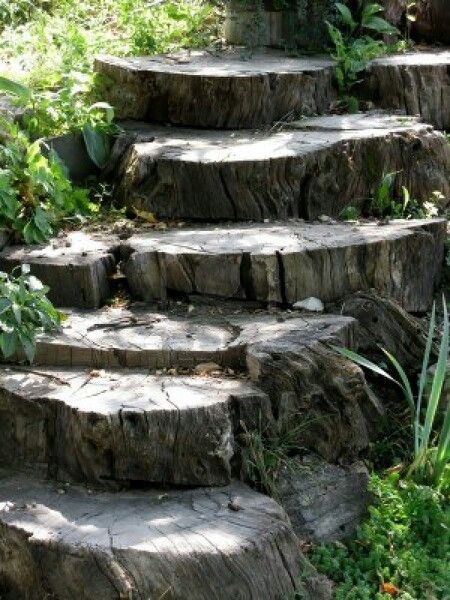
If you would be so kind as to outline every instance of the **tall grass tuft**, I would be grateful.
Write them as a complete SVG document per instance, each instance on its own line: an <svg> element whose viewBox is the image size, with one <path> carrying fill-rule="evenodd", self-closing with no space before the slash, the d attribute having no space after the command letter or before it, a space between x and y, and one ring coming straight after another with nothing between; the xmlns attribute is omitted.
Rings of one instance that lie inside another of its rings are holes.
<svg viewBox="0 0 450 600"><path fill-rule="evenodd" d="M427 483L439 488L450 488L450 399L444 409L442 422L437 423L438 409L447 372L447 364L449 353L449 328L448 313L445 297L443 297L443 308L444 320L437 364L432 378L431 385L427 386L428 373L433 339L436 328L436 306L434 302L432 311L425 350L418 385L417 395L414 395L413 388L405 371L394 356L386 350L382 350L396 373L396 378L376 364L349 349L333 346L338 353L347 358L396 384L402 391L409 405L411 416L411 424L413 435L413 458L407 475L419 482Z"/></svg>

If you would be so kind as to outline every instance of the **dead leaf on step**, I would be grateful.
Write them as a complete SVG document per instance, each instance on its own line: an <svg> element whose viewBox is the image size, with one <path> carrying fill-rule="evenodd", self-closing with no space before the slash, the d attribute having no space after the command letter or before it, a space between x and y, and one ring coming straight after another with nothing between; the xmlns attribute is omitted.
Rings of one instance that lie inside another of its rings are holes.
<svg viewBox="0 0 450 600"><path fill-rule="evenodd" d="M105 371L103 370L99 370L93 369L95 370L91 370L89 374L89 377L94 378L101 377L105 375Z"/></svg>
<svg viewBox="0 0 450 600"><path fill-rule="evenodd" d="M135 213L137 217L148 223L156 224L158 221L154 215L154 214L148 211L137 209L136 207L132 207L133 212Z"/></svg>

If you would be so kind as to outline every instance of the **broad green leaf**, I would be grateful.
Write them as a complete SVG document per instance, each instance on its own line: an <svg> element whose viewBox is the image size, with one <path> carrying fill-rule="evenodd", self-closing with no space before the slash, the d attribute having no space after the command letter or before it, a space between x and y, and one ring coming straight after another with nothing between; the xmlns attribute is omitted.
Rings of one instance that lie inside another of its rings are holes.
<svg viewBox="0 0 450 600"><path fill-rule="evenodd" d="M110 146L109 137L103 133L96 131L92 125L86 124L83 128L82 132L88 154L91 159L97 167L101 169L105 167L109 158L110 152Z"/></svg>
<svg viewBox="0 0 450 600"><path fill-rule="evenodd" d="M90 106L89 111L89 112L98 111L102 111L105 113L106 119L106 123L111 124L114 119L114 115L115 113L114 109L109 103L103 102L97 102Z"/></svg>
<svg viewBox="0 0 450 600"><path fill-rule="evenodd" d="M0 91L19 97L21 100L26 101L31 97L31 90L24 85L15 81L4 77L0 77Z"/></svg>
<svg viewBox="0 0 450 600"><path fill-rule="evenodd" d="M342 20L346 25L350 27L351 31L352 31L357 28L357 24L353 18L350 10L346 5L339 2L338 1L335 5L341 16Z"/></svg>

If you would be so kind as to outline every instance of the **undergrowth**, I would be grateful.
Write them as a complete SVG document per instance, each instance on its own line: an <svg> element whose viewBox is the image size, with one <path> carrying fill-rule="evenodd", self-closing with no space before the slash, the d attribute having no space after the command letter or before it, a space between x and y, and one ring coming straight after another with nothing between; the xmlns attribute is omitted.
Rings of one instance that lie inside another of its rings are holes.
<svg viewBox="0 0 450 600"><path fill-rule="evenodd" d="M374 496L374 502L369 511L369 518L359 529L355 539L347 543L320 545L312 551L310 558L319 571L330 577L335 584L334 600L378 600L394 596L400 600L443 600L448 597L450 586L449 558L450 554L450 505L448 499L432 488L401 480L396 473L386 477L372 475L370 479L370 490Z"/></svg>
<svg viewBox="0 0 450 600"><path fill-rule="evenodd" d="M0 0L0 75L20 80L32 88L36 105L39 109L39 135L59 134L76 128L90 105L97 100L101 100L101 79L93 75L93 62L96 55L109 54L120 56L150 54L173 51L182 48L205 47L218 37L219 10L208 2L200 0L182 0L162 2L143 0L92 0L88 3L75 0L43 1L31 5L25 0ZM2 14L2 3L10 9L7 17Z"/></svg>

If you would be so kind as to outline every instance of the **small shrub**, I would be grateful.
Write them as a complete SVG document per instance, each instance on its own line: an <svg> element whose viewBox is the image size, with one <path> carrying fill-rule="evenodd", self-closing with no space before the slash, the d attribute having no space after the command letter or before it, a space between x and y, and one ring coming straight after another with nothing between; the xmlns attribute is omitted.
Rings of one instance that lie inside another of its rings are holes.
<svg viewBox="0 0 450 600"><path fill-rule="evenodd" d="M442 197L442 192L434 191L429 200L422 203L412 197L408 188L402 185L402 197L399 199L394 192L395 177L401 172L397 171L383 175L382 179L371 202L371 213L381 218L389 217L406 219L417 218L431 218L438 214L437 204Z"/></svg>
<svg viewBox="0 0 450 600"><path fill-rule="evenodd" d="M360 217L360 213L358 209L355 207L351 205L347 206L341 211L338 218L344 221L355 221L359 219Z"/></svg>
<svg viewBox="0 0 450 600"><path fill-rule="evenodd" d="M90 202L86 190L74 187L68 179L62 164L56 155L51 152L48 158L43 155L39 140L31 143L28 138L17 126L4 122L3 141L0 137L0 226L12 230L18 239L28 244L45 242L53 233L56 227L67 221L78 221L85 215L91 214L95 208Z"/></svg>
<svg viewBox="0 0 450 600"><path fill-rule="evenodd" d="M359 108L358 100L351 94L351 90L360 80L360 75L365 69L370 60L387 52L388 47L383 40L374 38L372 35L395 34L400 32L378 15L385 9L377 3L364 3L359 17L354 16L346 4L337 2L336 7L340 15L341 22L339 27L327 22L328 31L334 47L332 57L337 61L336 76L337 82L342 100L350 112L357 112Z"/></svg>
<svg viewBox="0 0 450 600"><path fill-rule="evenodd" d="M34 360L37 333L43 331L48 332L59 328L63 315L55 309L47 297L49 288L45 286L35 277L29 274L30 269L28 265L22 265L18 274L17 270L10 275L0 271L0 351L4 358L9 358L22 348L27 359L30 363Z"/></svg>

